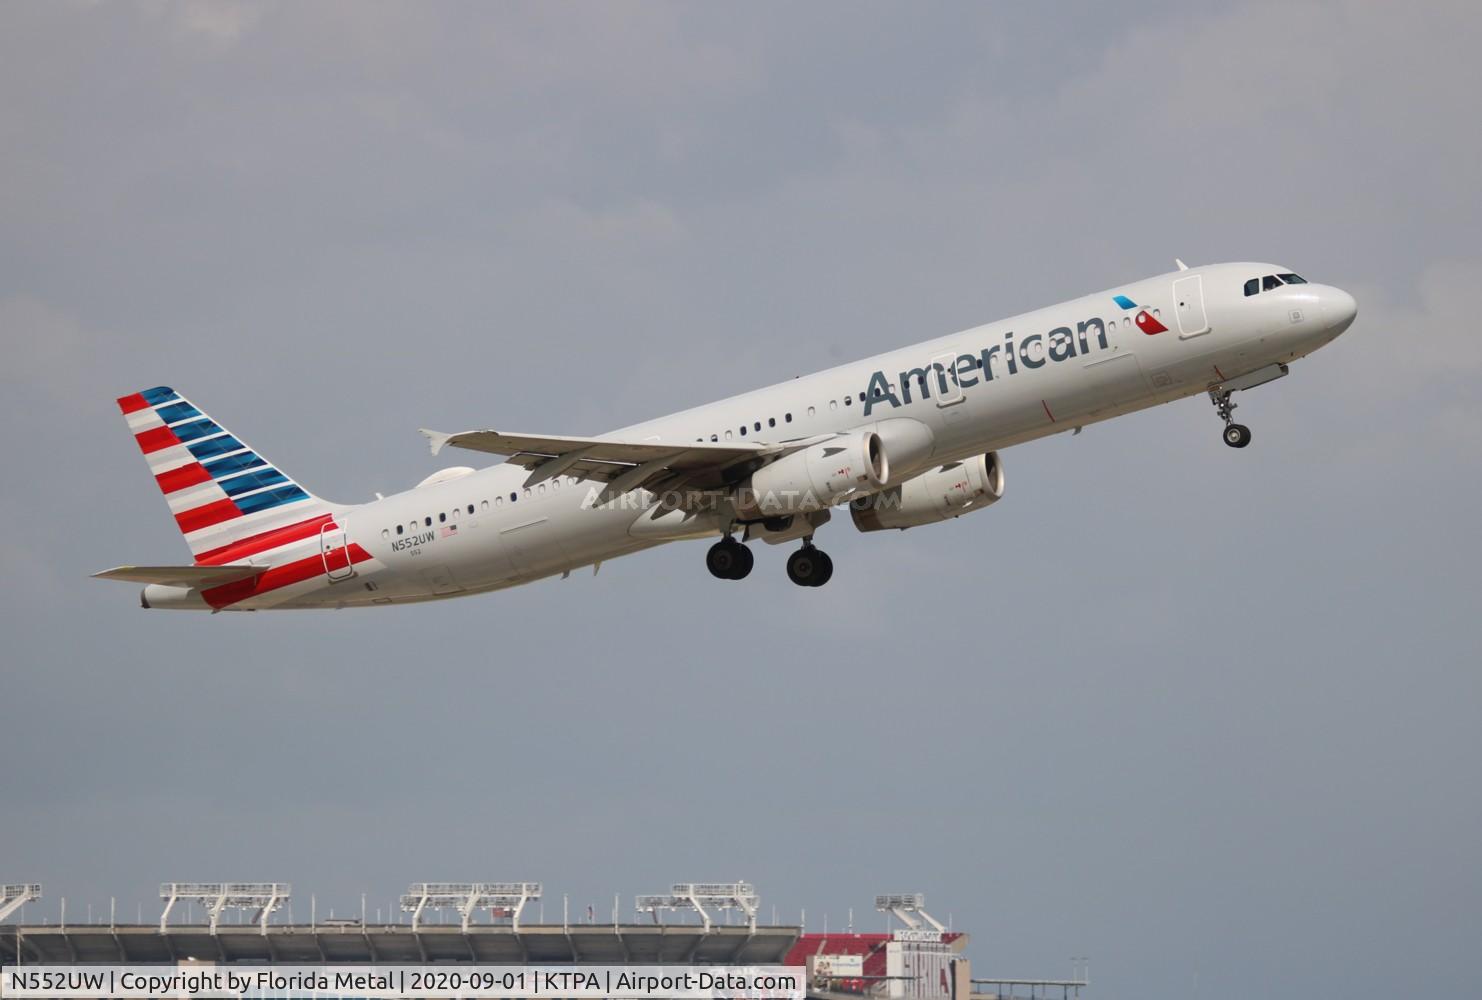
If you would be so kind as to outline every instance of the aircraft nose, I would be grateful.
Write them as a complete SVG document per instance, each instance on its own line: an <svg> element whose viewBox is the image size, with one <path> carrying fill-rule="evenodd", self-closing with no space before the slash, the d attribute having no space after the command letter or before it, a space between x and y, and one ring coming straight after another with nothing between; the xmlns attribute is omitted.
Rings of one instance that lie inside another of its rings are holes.
<svg viewBox="0 0 1482 1000"><path fill-rule="evenodd" d="M1357 312L1357 303L1352 295L1340 288L1330 287L1325 289L1322 298L1324 316L1331 331L1336 335L1346 330L1355 320Z"/></svg>

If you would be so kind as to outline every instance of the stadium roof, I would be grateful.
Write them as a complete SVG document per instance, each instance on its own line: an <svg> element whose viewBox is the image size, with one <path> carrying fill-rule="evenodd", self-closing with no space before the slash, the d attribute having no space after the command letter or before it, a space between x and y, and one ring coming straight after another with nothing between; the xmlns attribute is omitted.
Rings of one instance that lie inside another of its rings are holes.
<svg viewBox="0 0 1482 1000"><path fill-rule="evenodd" d="M802 929L791 926L663 925L522 925L518 930L502 925L425 925L416 930L405 924L369 925L349 921L332 925L220 925L213 934L207 925L171 925L164 931L157 925L0 925L0 964L86 963L103 964L161 963L187 960L287 964L469 962L488 964L780 964L798 938Z"/></svg>

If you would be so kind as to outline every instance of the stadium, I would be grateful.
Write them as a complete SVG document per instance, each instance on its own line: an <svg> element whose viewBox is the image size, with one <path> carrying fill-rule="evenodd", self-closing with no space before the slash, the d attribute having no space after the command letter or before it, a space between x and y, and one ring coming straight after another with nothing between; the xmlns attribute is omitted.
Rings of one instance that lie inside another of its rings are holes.
<svg viewBox="0 0 1482 1000"><path fill-rule="evenodd" d="M1077 1000L1088 983L1083 970L1067 979L1026 979L975 975L966 951L970 935L947 927L927 912L923 893L877 894L874 909L886 915L891 929L870 934L853 930L809 932L803 926L760 921L760 897L751 883L674 883L666 893L636 896L633 911L639 918L624 923L617 896L609 919L601 920L590 905L573 917L563 896L560 922L543 920L543 888L539 882L416 883L398 897L397 904L352 916L319 916L311 896L309 922L293 920L291 886L285 883L163 883L158 921L118 922L116 912L69 923L63 900L56 922L26 920L26 908L39 909L43 887L26 883L0 886L0 966L51 965L412 965L416 964L523 965L795 965L807 968L808 995L822 1000L998 1000L1002 998Z"/></svg>

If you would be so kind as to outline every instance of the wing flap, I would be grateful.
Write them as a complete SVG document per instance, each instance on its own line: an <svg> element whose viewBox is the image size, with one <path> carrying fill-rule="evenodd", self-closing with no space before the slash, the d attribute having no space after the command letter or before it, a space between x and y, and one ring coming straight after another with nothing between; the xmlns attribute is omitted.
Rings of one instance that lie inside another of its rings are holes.
<svg viewBox="0 0 1482 1000"><path fill-rule="evenodd" d="M476 450L508 457L509 463L532 471L526 487L561 474L609 483L603 495L609 498L659 483L669 488L717 488L729 481L728 470L744 462L766 462L834 436L827 434L781 442L664 442L520 434L481 430L450 434L424 429L434 455L447 446Z"/></svg>
<svg viewBox="0 0 1482 1000"><path fill-rule="evenodd" d="M722 485L725 470L748 460L770 458L792 449L790 445L746 442L677 442L641 441L520 434L486 430L449 434L423 429L435 455L445 445L507 456L509 463L532 471L526 486L563 474L610 484L603 494L608 499L642 487L660 477L711 486Z"/></svg>
<svg viewBox="0 0 1482 1000"><path fill-rule="evenodd" d="M509 457L525 456L538 461L580 455L580 462L595 461L639 465L658 459L667 459L673 468L706 468L782 451L784 446L774 444L729 442L694 442L672 443L509 433L492 430L480 430L449 434L423 429L435 455L446 446L476 450Z"/></svg>
<svg viewBox="0 0 1482 1000"><path fill-rule="evenodd" d="M220 566L122 566L92 574L94 578L199 589L227 584L255 576L265 571L267 567L248 565L224 565Z"/></svg>

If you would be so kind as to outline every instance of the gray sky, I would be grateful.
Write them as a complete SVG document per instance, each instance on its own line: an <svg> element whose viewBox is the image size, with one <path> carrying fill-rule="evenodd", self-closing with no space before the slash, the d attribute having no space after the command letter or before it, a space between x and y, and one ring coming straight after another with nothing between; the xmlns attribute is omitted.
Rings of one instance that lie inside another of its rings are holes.
<svg viewBox="0 0 1482 1000"><path fill-rule="evenodd" d="M583 906L689 879L752 879L786 918L875 927L874 892L917 890L974 937L975 969L1002 975L1065 974L1070 954L1092 956L1096 998L1387 996L1473 989L1482 918L1482 698L1476 498L1482 485L1478 91L1475 4L1142 4L652 6L7 4L0 8L0 409L5 445L0 762L0 880L43 880L46 914L146 902L163 879L282 879L344 912L422 879L537 879ZM1171 268L1173 259L1270 259L1357 294L1356 327L1281 382L1239 400L1256 442L1232 453L1207 402L1194 399L1007 453L1008 497L989 513L884 538L837 523L820 536L838 571L822 591L793 588L770 547L745 585L715 584L692 543L501 595L374 613L191 616L141 613L133 589L86 579L104 566L188 558L111 401L148 385L173 384L320 494L355 501L406 487L439 467L415 429L480 426L586 435Z"/></svg>

